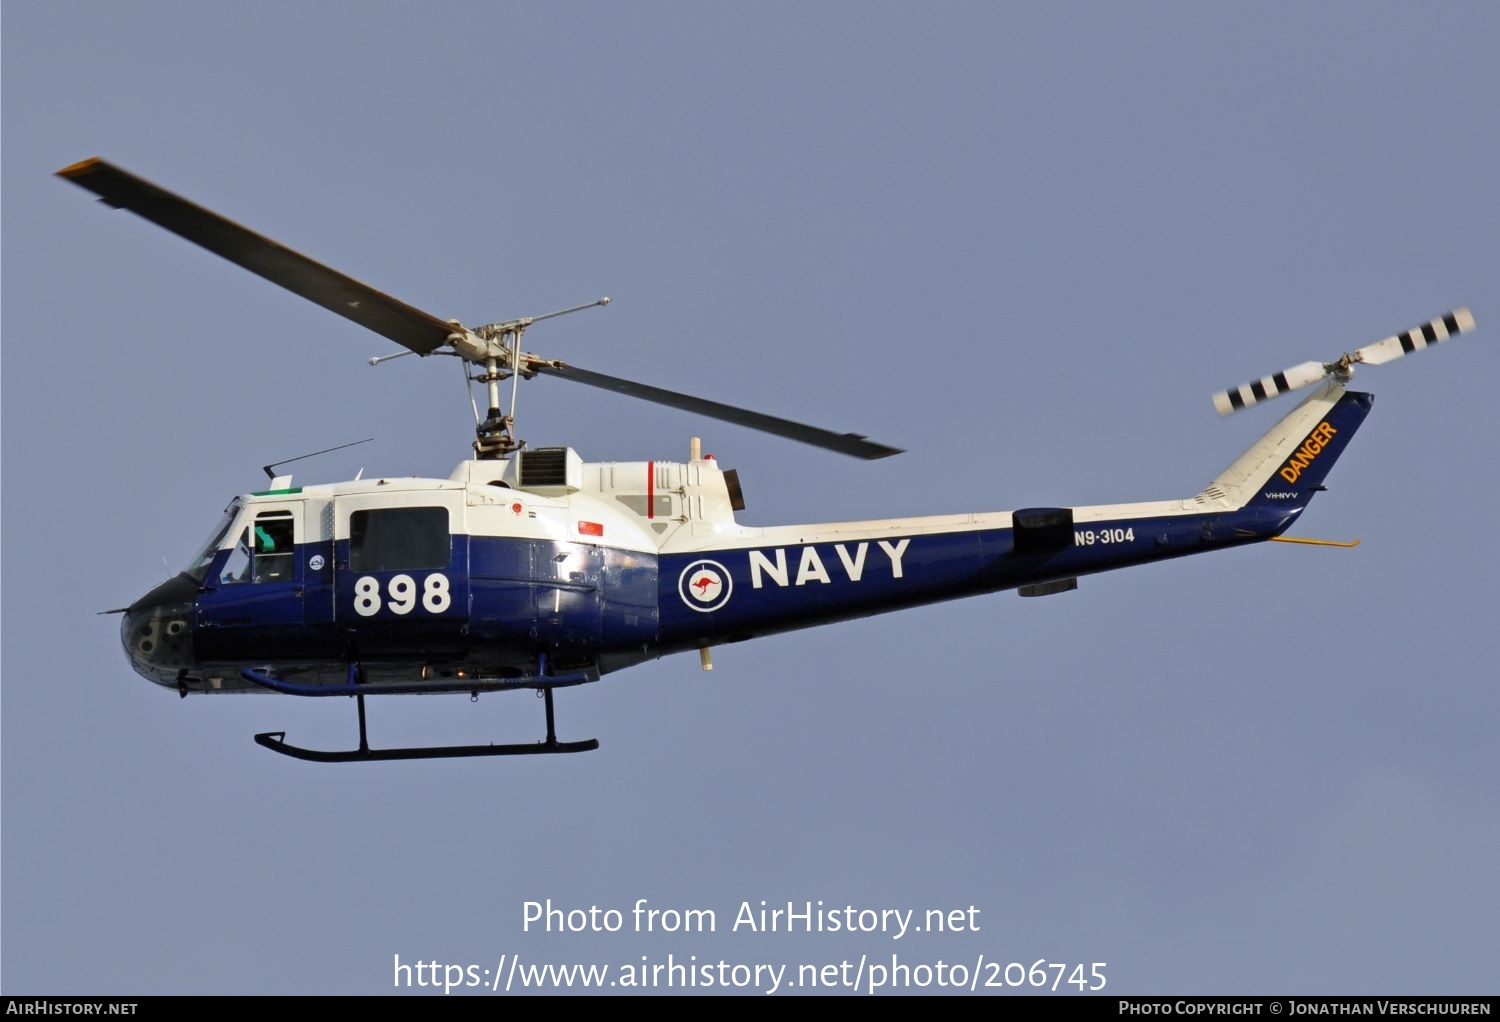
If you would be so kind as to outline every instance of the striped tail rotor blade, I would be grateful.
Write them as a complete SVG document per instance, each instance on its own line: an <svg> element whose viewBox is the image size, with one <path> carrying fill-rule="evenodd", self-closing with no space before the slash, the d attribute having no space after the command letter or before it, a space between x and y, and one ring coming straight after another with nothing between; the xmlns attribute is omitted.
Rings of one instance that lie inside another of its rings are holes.
<svg viewBox="0 0 1500 1022"><path fill-rule="evenodd" d="M1475 322L1468 308L1459 308L1447 314L1404 332L1359 349L1352 353L1353 361L1371 365L1379 365L1392 361L1412 352L1474 329Z"/></svg>
<svg viewBox="0 0 1500 1022"><path fill-rule="evenodd" d="M1214 394L1213 401L1216 409L1221 416L1226 416L1234 412L1288 392L1320 381L1326 377L1328 370L1323 363L1309 361L1297 365L1275 374Z"/></svg>

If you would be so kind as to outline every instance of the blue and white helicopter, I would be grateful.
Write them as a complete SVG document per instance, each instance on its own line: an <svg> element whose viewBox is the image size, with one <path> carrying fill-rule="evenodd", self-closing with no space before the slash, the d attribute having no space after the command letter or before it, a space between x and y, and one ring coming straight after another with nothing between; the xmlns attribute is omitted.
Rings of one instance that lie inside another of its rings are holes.
<svg viewBox="0 0 1500 1022"><path fill-rule="evenodd" d="M1214 396L1221 415L1314 383L1319 387L1198 493L1185 499L773 527L743 527L734 516L744 506L738 477L693 446L686 462L587 463L571 448L529 448L513 434L518 381L543 374L625 394L867 459L901 453L883 444L591 371L521 350L524 330L540 320L609 302L469 329L414 308L95 157L58 171L60 176L405 347L410 354L458 356L470 381L485 385L487 414L477 413L474 452L445 479L374 478L302 487L267 467L269 487L236 497L189 566L121 610L123 647L136 673L179 694L260 691L307 697L353 696L358 707L359 747L333 751L298 748L279 731L257 734L256 743L285 755L318 762L567 753L596 749L598 740L558 741L552 692L670 654L697 651L706 671L715 645L1010 588L1029 598L1069 592L1088 574L1285 537L1370 410L1373 396L1345 389L1356 364L1381 364L1474 328L1469 310L1460 309L1326 363L1308 362ZM534 689L546 697L546 737L538 743L375 749L367 741L365 696ZM510 383L509 412L501 411L504 381Z"/></svg>

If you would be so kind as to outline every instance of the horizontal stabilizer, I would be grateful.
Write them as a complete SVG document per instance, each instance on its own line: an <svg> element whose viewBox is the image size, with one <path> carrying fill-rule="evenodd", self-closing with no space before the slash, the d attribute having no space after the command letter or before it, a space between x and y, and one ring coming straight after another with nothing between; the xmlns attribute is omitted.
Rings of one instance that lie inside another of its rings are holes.
<svg viewBox="0 0 1500 1022"><path fill-rule="evenodd" d="M1069 578L1022 586L1017 589L1018 595L1022 597L1038 597L1059 594L1064 592L1073 591L1078 588L1078 580L1075 576Z"/></svg>

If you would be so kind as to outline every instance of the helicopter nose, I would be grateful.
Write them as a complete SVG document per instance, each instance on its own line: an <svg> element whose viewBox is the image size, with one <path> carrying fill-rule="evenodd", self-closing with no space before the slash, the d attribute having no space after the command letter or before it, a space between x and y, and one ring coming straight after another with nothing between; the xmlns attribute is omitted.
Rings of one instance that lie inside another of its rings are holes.
<svg viewBox="0 0 1500 1022"><path fill-rule="evenodd" d="M121 627L121 641L134 669L145 678L176 688L180 673L194 666L193 632L194 604L197 594L197 582L187 575L178 575L148 592L127 609Z"/></svg>

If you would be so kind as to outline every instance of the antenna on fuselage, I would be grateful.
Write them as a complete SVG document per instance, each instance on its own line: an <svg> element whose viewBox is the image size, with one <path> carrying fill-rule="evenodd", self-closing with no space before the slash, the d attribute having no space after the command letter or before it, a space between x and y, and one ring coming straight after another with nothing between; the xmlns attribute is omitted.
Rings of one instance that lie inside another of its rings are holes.
<svg viewBox="0 0 1500 1022"><path fill-rule="evenodd" d="M277 477L274 469L282 465L293 463L305 459L362 444L372 442L374 438L367 438L362 440L345 444L277 462L263 466L263 471L267 474L268 478L274 481Z"/></svg>

